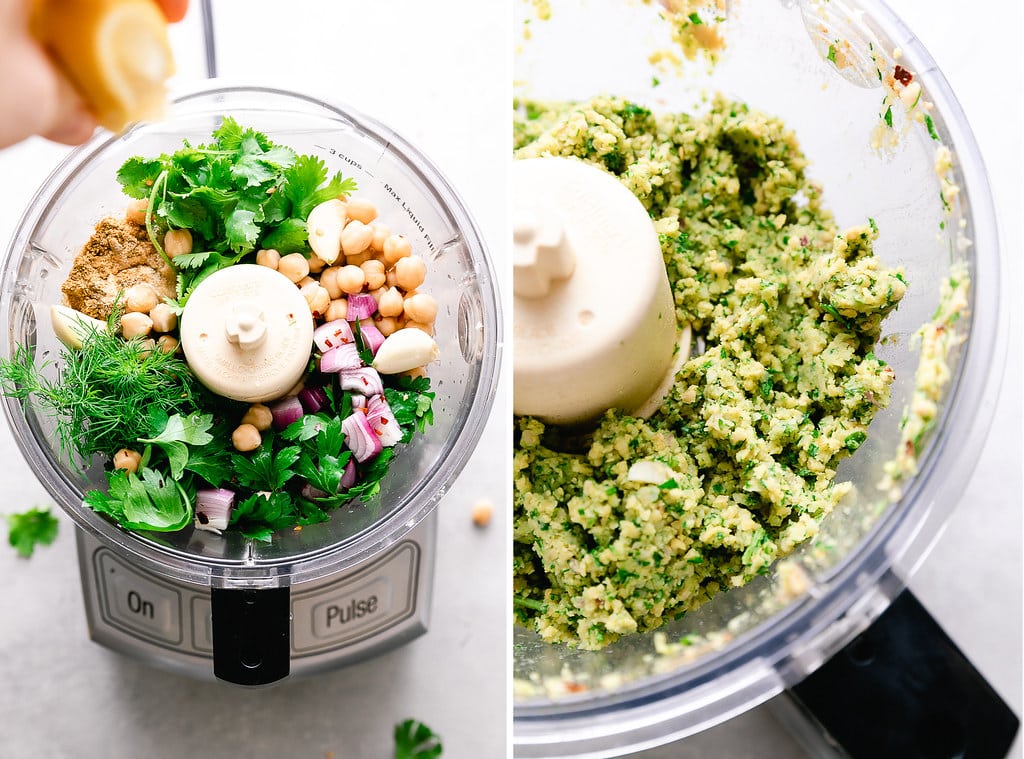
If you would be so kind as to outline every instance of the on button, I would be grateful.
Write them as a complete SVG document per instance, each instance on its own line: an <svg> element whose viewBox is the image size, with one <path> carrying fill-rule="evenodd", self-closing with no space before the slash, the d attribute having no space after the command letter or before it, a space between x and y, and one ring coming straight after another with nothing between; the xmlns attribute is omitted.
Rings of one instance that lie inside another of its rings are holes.
<svg viewBox="0 0 1024 759"><path fill-rule="evenodd" d="M107 623L126 632L166 644L177 645L182 642L182 618L180 593L175 589L139 572L106 551L99 551L97 558L99 592L101 613Z"/></svg>

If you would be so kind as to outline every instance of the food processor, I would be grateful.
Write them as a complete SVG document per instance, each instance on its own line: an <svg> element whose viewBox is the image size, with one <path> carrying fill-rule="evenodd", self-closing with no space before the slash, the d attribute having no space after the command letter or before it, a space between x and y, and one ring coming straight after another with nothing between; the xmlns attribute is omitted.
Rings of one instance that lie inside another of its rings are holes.
<svg viewBox="0 0 1024 759"><path fill-rule="evenodd" d="M882 2L763 2L691 3L702 20L720 15L726 47L713 67L702 53L688 61L671 38L673 29L662 8L683 4L562 0L538 15L525 3L517 5L516 96L527 100L565 102L611 93L656 111L700 110L713 91L782 119L795 133L810 163L809 172L841 229L873 219L880 231L874 249L887 265L902 265L910 287L900 307L883 323L883 340L876 353L897 372L891 403L872 423L866 443L839 467L838 477L855 488L822 523L820 534L766 574L649 633L627 636L597 652L547 644L525 628L514 630L514 750L517 757L611 757L655 747L709 728L784 693L788 725L815 756L1002 756L1017 732L1018 720L912 597L905 584L941 531L977 460L993 411L983 401L997 390L1005 353L1005 326L1000 321L1000 256L990 190L977 146L955 97L925 48ZM917 471L892 488L885 467L899 452L904 411L912 401L919 358L914 336L940 306L942 286L963 265L970 278L969 304L956 326L964 340L952 353L935 423L922 435ZM911 71L931 109L925 122L907 116L917 103L887 105L877 62ZM953 153L952 169L935 160L942 145Z"/></svg>
<svg viewBox="0 0 1024 759"><path fill-rule="evenodd" d="M270 542L246 539L235 531L217 534L188 527L176 533L131 532L116 526L81 504L84 491L104 484L102 466L71 467L59 449L52 418L9 397L2 402L19 448L53 498L75 520L81 578L90 634L99 643L175 672L244 685L263 685L355 661L406 642L428 629L436 542L436 507L470 456L483 429L495 394L501 347L499 308L494 277L483 241L465 205L431 161L385 125L346 106L292 91L211 81L174 99L165 121L139 124L120 135L102 133L67 157L37 193L17 227L0 272L0 323L5 336L0 354L9 358L17 345L28 347L45 376L53 379L60 347L48 317L72 261L100 218L123 214L127 200L114 176L127 157L172 152L185 140L203 144L226 113L282 144L323 159L331 175L338 170L357 181L360 195L374 203L391 229L407 236L428 266L426 288L440 304L435 329L441 358L427 369L435 395L432 426L396 453L377 496L341 506L327 522L274 534Z"/></svg>

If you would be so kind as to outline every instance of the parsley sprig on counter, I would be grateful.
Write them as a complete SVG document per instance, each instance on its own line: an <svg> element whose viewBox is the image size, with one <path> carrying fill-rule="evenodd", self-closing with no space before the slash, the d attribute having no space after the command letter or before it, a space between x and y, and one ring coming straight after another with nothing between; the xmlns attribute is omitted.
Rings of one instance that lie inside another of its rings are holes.
<svg viewBox="0 0 1024 759"><path fill-rule="evenodd" d="M425 724L412 719L408 719L396 725L394 733L395 752L394 750L394 759L434 759L442 755L443 748L440 738Z"/></svg>
<svg viewBox="0 0 1024 759"><path fill-rule="evenodd" d="M289 147L275 144L262 133L241 126L232 117L225 117L209 144L193 146L188 143L174 153L153 158L133 157L123 164L116 177L129 197L148 200L147 227L151 240L159 251L162 233L171 228L191 231L194 252L174 258L172 264L178 274L177 306L183 306L194 287L212 273L237 263L257 248L273 248L284 254L307 249L306 219L311 209L323 201L355 191L355 180L344 178L340 172L329 178L325 162L313 155L298 155Z"/></svg>
<svg viewBox="0 0 1024 759"><path fill-rule="evenodd" d="M49 545L56 539L58 528L58 521L50 512L49 508L34 507L24 512L7 515L9 529L8 542L17 551L19 555L26 558L31 557L37 545Z"/></svg>

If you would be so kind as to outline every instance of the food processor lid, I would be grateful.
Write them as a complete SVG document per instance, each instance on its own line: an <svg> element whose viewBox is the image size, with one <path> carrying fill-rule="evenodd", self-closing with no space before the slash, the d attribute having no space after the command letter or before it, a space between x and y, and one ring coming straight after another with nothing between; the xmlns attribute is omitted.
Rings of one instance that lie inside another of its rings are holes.
<svg viewBox="0 0 1024 759"><path fill-rule="evenodd" d="M518 415L532 415L549 422L570 425L592 420L611 408L633 409L644 405L671 372L678 335L673 301L657 235L646 211L637 198L612 175L575 159L545 157L515 161L512 166L512 190L514 202L514 265L515 319L514 412Z"/></svg>
<svg viewBox="0 0 1024 759"><path fill-rule="evenodd" d="M200 381L214 393L231 399L253 403L281 398L299 382L308 367L314 331L312 314L302 293L287 277L268 267L252 264L237 264L216 272L202 281L189 297L180 320L181 345L189 365Z"/></svg>

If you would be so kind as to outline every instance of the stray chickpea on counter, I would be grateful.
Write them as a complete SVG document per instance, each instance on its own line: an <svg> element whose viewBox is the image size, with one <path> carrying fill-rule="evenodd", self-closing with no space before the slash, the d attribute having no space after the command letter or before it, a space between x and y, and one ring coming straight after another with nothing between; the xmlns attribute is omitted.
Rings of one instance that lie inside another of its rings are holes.
<svg viewBox="0 0 1024 759"><path fill-rule="evenodd" d="M171 155L129 158L116 177L131 200L122 219L103 219L76 258L62 290L66 302L50 307L54 333L66 345L57 364L35 364L33 350L22 345L0 367L3 392L54 418L62 453L72 465L87 466L96 454L109 460L106 488L87 491L84 504L130 530L237 529L244 537L269 541L274 532L325 521L340 504L375 495L397 449L431 423L433 397L425 368L440 356L433 334L438 302L423 287L429 272L408 238L389 229L370 200L356 196L356 183L338 173L331 178L319 157L298 154L225 116L210 145L186 145Z"/></svg>

